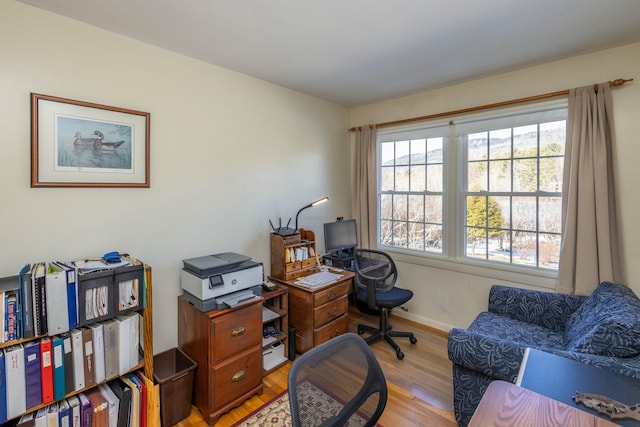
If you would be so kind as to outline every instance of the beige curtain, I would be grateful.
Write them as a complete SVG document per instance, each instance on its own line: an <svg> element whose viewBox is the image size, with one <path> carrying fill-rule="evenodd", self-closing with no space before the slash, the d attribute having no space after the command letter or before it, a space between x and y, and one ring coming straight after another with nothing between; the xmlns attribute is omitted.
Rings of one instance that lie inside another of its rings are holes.
<svg viewBox="0 0 640 427"><path fill-rule="evenodd" d="M359 247L367 249L377 247L377 200L376 155L377 133L375 125L363 126L356 131L354 170L354 187L352 197L352 217L356 219L359 242Z"/></svg>
<svg viewBox="0 0 640 427"><path fill-rule="evenodd" d="M609 84L599 84L597 90L593 86L571 89L569 96L568 125L564 165L562 215L563 231L557 292L588 295L604 280L623 284L619 248L620 242L617 230L617 223L613 164L614 130L611 94Z"/></svg>

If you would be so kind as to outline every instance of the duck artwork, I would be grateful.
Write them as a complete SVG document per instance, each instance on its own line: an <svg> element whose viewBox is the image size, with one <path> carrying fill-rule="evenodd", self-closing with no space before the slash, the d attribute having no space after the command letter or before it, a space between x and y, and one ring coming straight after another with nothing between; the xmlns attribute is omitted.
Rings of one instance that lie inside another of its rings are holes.
<svg viewBox="0 0 640 427"><path fill-rule="evenodd" d="M114 151L118 149L125 141L124 140L116 141L104 141L104 134L96 129L90 137L83 137L81 132L76 132L74 141L74 145L78 147L91 146L95 149L105 152Z"/></svg>

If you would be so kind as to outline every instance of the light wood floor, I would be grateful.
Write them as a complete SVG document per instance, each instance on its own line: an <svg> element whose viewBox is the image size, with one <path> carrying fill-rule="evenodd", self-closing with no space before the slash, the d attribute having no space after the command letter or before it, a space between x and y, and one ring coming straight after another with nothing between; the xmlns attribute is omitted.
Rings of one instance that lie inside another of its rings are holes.
<svg viewBox="0 0 640 427"><path fill-rule="evenodd" d="M453 413L451 363L447 358L446 333L391 316L391 322L395 330L413 331L418 340L417 344L411 345L408 339L396 339L405 354L405 358L401 361L396 358L395 351L384 342L379 341L371 345L386 377L389 389L387 406L379 422L386 427L437 427L441 426L452 427L456 426ZM252 397L240 406L221 416L215 427L227 427L243 418L276 396L287 388L287 377L291 363L290 361L282 367L265 377L263 393ZM356 332L358 323L368 324L377 326L377 317L365 315L350 306L350 331ZM179 427L208 427L199 411L193 406L190 416L176 425Z"/></svg>

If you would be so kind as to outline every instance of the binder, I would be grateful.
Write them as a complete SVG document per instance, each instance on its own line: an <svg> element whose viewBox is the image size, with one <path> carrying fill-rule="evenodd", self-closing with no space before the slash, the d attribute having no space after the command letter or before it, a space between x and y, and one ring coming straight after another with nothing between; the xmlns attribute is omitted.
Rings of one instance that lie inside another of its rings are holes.
<svg viewBox="0 0 640 427"><path fill-rule="evenodd" d="M77 275L76 267L72 267L68 264L56 260L56 265L66 272L67 305L69 329L77 328L78 324L78 309L77 302L78 300L76 279Z"/></svg>
<svg viewBox="0 0 640 427"><path fill-rule="evenodd" d="M92 405L89 399L84 393L80 393L78 396L80 403L81 427L92 427Z"/></svg>
<svg viewBox="0 0 640 427"><path fill-rule="evenodd" d="M0 348L0 423L4 423L7 419L7 407L6 384L6 378L5 357L5 353L4 349Z"/></svg>
<svg viewBox="0 0 640 427"><path fill-rule="evenodd" d="M92 329L84 327L79 329L81 330L82 342L84 353L83 365L84 375L85 387L90 387L96 384L95 375L95 367L93 345L93 338Z"/></svg>
<svg viewBox="0 0 640 427"><path fill-rule="evenodd" d="M33 297L31 283L31 264L26 264L20 271L19 275L21 299L21 315L22 321L21 326L22 338L30 338L34 337L33 312Z"/></svg>
<svg viewBox="0 0 640 427"><path fill-rule="evenodd" d="M138 364L139 360L139 354L140 332L141 328L140 325L142 318L139 313L136 312L129 315L132 319L130 320L131 324L131 332L129 344L129 359L130 369L134 367Z"/></svg>
<svg viewBox="0 0 640 427"><path fill-rule="evenodd" d="M88 326L92 330L94 360L94 368L95 382L98 383L105 381L105 355L104 348L103 325L104 324L99 323Z"/></svg>
<svg viewBox="0 0 640 427"><path fill-rule="evenodd" d="M19 326L18 320L19 316L18 291L14 289L4 291L4 297L2 301L4 309L4 319L5 323L4 330L4 341L6 342L15 340L19 338L18 332Z"/></svg>
<svg viewBox="0 0 640 427"><path fill-rule="evenodd" d="M20 418L16 426L17 427L34 427L35 425L35 419L34 421L35 414L34 412L30 412L32 413L25 414Z"/></svg>
<svg viewBox="0 0 640 427"><path fill-rule="evenodd" d="M45 278L46 268L44 262L37 262L32 269L32 286L33 302L34 324L34 332L36 336L46 334L48 330L46 316L47 315L46 306Z"/></svg>
<svg viewBox="0 0 640 427"><path fill-rule="evenodd" d="M141 398L142 398L140 389L131 379L126 376L123 376L119 379L130 388L132 392L131 407L129 422L129 427L140 427L140 422L141 410L144 410L141 407Z"/></svg>
<svg viewBox="0 0 640 427"><path fill-rule="evenodd" d="M39 409L36 413L34 417L34 426L37 427L47 427L47 407L44 407Z"/></svg>
<svg viewBox="0 0 640 427"><path fill-rule="evenodd" d="M58 423L60 427L71 427L71 411L69 403L66 399L63 399L58 402Z"/></svg>
<svg viewBox="0 0 640 427"><path fill-rule="evenodd" d="M67 333L61 334L60 337L62 340L63 357L64 361L63 363L64 367L65 395L75 391L74 368L74 363L73 359L71 334L68 331Z"/></svg>
<svg viewBox="0 0 640 427"><path fill-rule="evenodd" d="M65 271L55 263L52 262L47 264L47 271L45 277L46 300L47 318L47 327L49 336L63 333L69 330L69 326L67 302L67 275Z"/></svg>
<svg viewBox="0 0 640 427"><path fill-rule="evenodd" d="M119 323L112 319L103 323L103 335L105 359L105 378L112 378L118 375L120 371L119 366L119 331L118 324Z"/></svg>
<svg viewBox="0 0 640 427"><path fill-rule="evenodd" d="M47 409L46 416L47 427L58 427L59 425L58 403L54 402L47 406L46 409Z"/></svg>
<svg viewBox="0 0 640 427"><path fill-rule="evenodd" d="M70 409L70 420L69 427L81 427L81 413L80 400L78 396L74 395L67 399Z"/></svg>
<svg viewBox="0 0 640 427"><path fill-rule="evenodd" d="M85 388L84 369L84 355L82 337L82 331L78 329L75 329L70 332L71 337L73 366L74 388L75 391Z"/></svg>
<svg viewBox="0 0 640 427"><path fill-rule="evenodd" d="M98 387L99 390L108 403L108 417L109 427L117 427L118 416L119 410L120 401L107 384L100 384Z"/></svg>
<svg viewBox="0 0 640 427"><path fill-rule="evenodd" d="M109 418L108 416L109 406L107 401L102 394L96 387L85 392L86 397L88 398L91 403L92 411L92 416L91 427L109 427Z"/></svg>
<svg viewBox="0 0 640 427"><path fill-rule="evenodd" d="M18 344L5 348L5 362L6 382L7 394L7 419L17 418L23 414L26 410L26 393L25 376L24 353L24 349L22 344Z"/></svg>
<svg viewBox="0 0 640 427"><path fill-rule="evenodd" d="M41 371L42 393L42 403L45 404L50 403L54 401L53 380L52 348L52 342L49 337L45 337L40 340L40 351Z"/></svg>
<svg viewBox="0 0 640 427"><path fill-rule="evenodd" d="M140 427L146 427L147 409L147 392L146 385L142 379L135 373L129 373L127 376L138 388L140 392L140 403L141 407L140 412Z"/></svg>
<svg viewBox="0 0 640 427"><path fill-rule="evenodd" d="M122 315L115 318L118 325L118 354L119 374L122 376L132 369L130 348L131 346L132 324L132 317L129 315Z"/></svg>
<svg viewBox="0 0 640 427"><path fill-rule="evenodd" d="M25 372L26 409L42 404L42 399L41 355L40 342L36 341L34 341L24 344Z"/></svg>
<svg viewBox="0 0 640 427"><path fill-rule="evenodd" d="M64 360L64 344L62 336L56 336L52 338L53 371L54 400L60 400L67 394L66 387L65 369Z"/></svg>
<svg viewBox="0 0 640 427"><path fill-rule="evenodd" d="M129 415L131 410L132 400L132 392L131 387L126 384L120 379L116 378L108 383L109 386L119 400L119 406L117 423L117 427L128 427L129 421Z"/></svg>

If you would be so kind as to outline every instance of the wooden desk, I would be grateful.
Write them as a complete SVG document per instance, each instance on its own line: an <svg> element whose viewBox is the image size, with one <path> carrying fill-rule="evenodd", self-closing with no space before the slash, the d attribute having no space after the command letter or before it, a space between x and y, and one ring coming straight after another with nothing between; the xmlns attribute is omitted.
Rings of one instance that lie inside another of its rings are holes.
<svg viewBox="0 0 640 427"><path fill-rule="evenodd" d="M348 332L348 293L354 276L352 272L345 270L340 272L343 276L337 281L315 288L311 288L297 284L295 280L283 280L270 277L271 281L286 285L289 289L289 325L295 328L295 348L298 353L303 353L336 336Z"/></svg>
<svg viewBox="0 0 640 427"><path fill-rule="evenodd" d="M487 426L500 427L524 426L537 427L580 427L584 426L607 427L616 427L614 423L546 397L539 394L504 381L493 381L488 388L469 423L469 427L483 427Z"/></svg>

